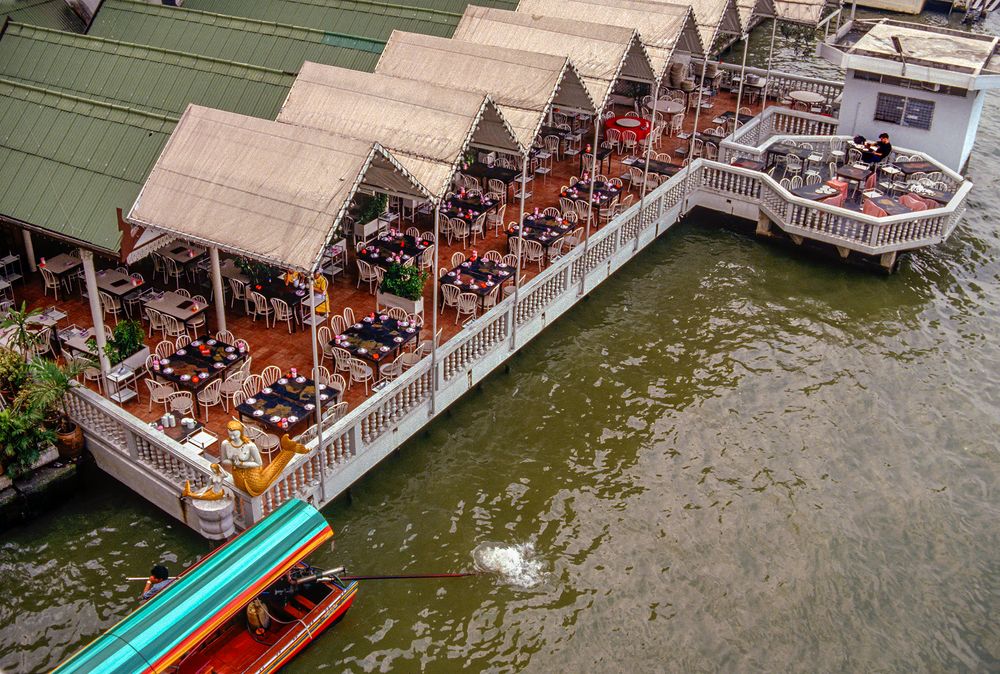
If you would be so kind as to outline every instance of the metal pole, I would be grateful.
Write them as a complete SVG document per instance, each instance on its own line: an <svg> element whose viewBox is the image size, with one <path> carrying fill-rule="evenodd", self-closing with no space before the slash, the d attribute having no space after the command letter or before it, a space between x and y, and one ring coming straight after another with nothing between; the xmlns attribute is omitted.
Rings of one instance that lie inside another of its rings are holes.
<svg viewBox="0 0 1000 674"><path fill-rule="evenodd" d="M660 78L657 78L654 84L653 93L651 115L653 121L649 137L647 135L647 145L645 157L645 169L643 173L643 182L641 190L640 203L640 214L641 214L647 190L647 186L649 163L651 156L652 143L650 139L652 137L656 122L656 108L660 83Z"/></svg>
<svg viewBox="0 0 1000 674"><path fill-rule="evenodd" d="M325 466L326 458L323 443L323 424L319 382L319 371L320 361L318 353L318 345L316 311L316 304L317 298L312 279L310 279L310 316L312 343L313 374L317 436L317 445L319 457L320 485L320 495L321 501L326 502ZM217 266L218 260L217 249L211 248L214 253L213 260L213 272ZM324 293L324 298L329 302Z"/></svg>
<svg viewBox="0 0 1000 674"><path fill-rule="evenodd" d="M594 185L596 174L597 157L600 123L599 116L595 110L594 117L594 138L592 158L592 168L590 178L590 186L588 200L588 217L585 230L584 251L581 259L585 261L589 245L589 237L591 222L593 214L593 201ZM581 294L584 292L586 272L581 273L581 274L580 289Z"/></svg>
<svg viewBox="0 0 1000 674"><path fill-rule="evenodd" d="M736 106L734 124L734 132L740 125L739 112L746 75L745 71L748 51L749 34L745 34L743 37L744 45L740 75L740 84L738 88L738 94L736 102Z"/></svg>
<svg viewBox="0 0 1000 674"><path fill-rule="evenodd" d="M524 241L523 233L525 210L527 175L528 157L527 152L522 158L522 172L520 202L517 236L518 240L516 257L517 265L515 272L515 299L517 296L517 290L521 283L521 265L522 249ZM517 299L514 300L516 305Z"/></svg>
<svg viewBox="0 0 1000 674"><path fill-rule="evenodd" d="M437 370L436 368L437 356L438 304L439 282L439 270L438 265L441 248L439 224L441 201L433 204L434 213L433 224L433 230L435 245L435 253L432 271L432 318L431 322L432 328L431 366L432 382L430 393L430 401L431 417L436 413Z"/></svg>
<svg viewBox="0 0 1000 674"><path fill-rule="evenodd" d="M765 80L765 85L763 89L761 110L762 114L766 106L768 90L771 88L770 78L770 74L772 67L772 61L776 35L777 17L775 16L772 22L772 28Z"/></svg>
<svg viewBox="0 0 1000 674"><path fill-rule="evenodd" d="M696 138L703 94L704 90L704 82L708 60L707 52L704 56L699 88L698 101L694 122L691 135L691 140L689 145L688 162L684 184L684 202L681 215L687 210L687 201L689 181L689 176L693 159L693 154L694 142Z"/></svg>
<svg viewBox="0 0 1000 674"><path fill-rule="evenodd" d="M225 306L220 263L218 247L209 247L213 292L215 297L217 326L219 331L227 331Z"/></svg>

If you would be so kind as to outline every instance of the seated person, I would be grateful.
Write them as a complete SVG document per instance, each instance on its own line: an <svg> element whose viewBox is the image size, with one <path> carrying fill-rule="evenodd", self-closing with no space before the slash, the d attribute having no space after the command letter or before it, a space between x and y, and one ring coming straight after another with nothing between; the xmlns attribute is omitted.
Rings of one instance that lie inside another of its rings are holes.
<svg viewBox="0 0 1000 674"><path fill-rule="evenodd" d="M864 143L865 150L862 153L862 161L872 164L882 162L888 158L892 150L892 146L889 140L889 136L886 132L879 135L879 141L876 144Z"/></svg>

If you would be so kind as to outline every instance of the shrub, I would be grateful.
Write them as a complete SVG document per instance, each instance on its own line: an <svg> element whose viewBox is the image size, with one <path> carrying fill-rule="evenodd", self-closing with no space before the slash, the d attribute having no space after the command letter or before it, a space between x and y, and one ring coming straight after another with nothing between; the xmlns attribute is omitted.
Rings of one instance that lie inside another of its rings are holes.
<svg viewBox="0 0 1000 674"><path fill-rule="evenodd" d="M136 320L127 320L119 323L114 327L112 337L105 343L105 352L112 366L116 365L141 349L145 343L145 332L141 323Z"/></svg>
<svg viewBox="0 0 1000 674"><path fill-rule="evenodd" d="M422 271L411 265L403 265L394 263L390 265L384 275L380 288L381 292L395 295L411 301L422 299L425 283L429 275L426 271Z"/></svg>

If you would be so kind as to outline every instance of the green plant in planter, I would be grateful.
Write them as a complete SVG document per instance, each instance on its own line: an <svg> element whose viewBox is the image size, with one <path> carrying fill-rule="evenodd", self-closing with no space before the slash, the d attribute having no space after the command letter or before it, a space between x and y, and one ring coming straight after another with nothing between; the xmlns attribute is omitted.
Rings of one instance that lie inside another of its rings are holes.
<svg viewBox="0 0 1000 674"><path fill-rule="evenodd" d="M43 412L35 407L21 408L11 407L0 410L0 458L6 471L13 477L18 477L27 472L40 455L42 448L52 445L55 440L55 432L45 425Z"/></svg>
<svg viewBox="0 0 1000 674"><path fill-rule="evenodd" d="M142 349L145 344L145 333L142 324L136 320L127 320L119 323L114 327L111 339L107 340L104 350L109 360L111 365L115 365Z"/></svg>
<svg viewBox="0 0 1000 674"><path fill-rule="evenodd" d="M47 358L36 358L28 365L29 379L16 398L13 407L19 410L34 410L40 413L47 428L65 433L71 426L63 404L64 398L72 383L86 368L95 366L93 362L85 359L76 359L65 366Z"/></svg>
<svg viewBox="0 0 1000 674"><path fill-rule="evenodd" d="M376 193L366 204L362 206L356 219L358 223L364 224L376 219L385 212L388 204L388 196L381 193Z"/></svg>
<svg viewBox="0 0 1000 674"><path fill-rule="evenodd" d="M10 341L26 362L32 348L40 343L39 334L29 329L30 319L41 313L41 309L37 308L30 311L26 309L26 303L22 302L20 309L12 308L7 313L2 323L3 329L14 328Z"/></svg>
<svg viewBox="0 0 1000 674"><path fill-rule="evenodd" d="M10 349L0 346L0 391L5 395L7 400L13 400L17 395L28 378L28 366L21 355Z"/></svg>
<svg viewBox="0 0 1000 674"><path fill-rule="evenodd" d="M390 265L383 277L380 287L382 293L391 294L412 301L416 301L422 298L425 284L429 276L428 272L422 271L411 265L404 265L396 263Z"/></svg>

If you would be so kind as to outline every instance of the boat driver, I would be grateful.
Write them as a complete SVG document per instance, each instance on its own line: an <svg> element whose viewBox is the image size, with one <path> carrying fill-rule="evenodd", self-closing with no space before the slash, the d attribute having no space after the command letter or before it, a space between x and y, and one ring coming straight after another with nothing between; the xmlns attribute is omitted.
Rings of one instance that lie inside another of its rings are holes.
<svg viewBox="0 0 1000 674"><path fill-rule="evenodd" d="M162 565L156 565L151 570L150 574L140 598L142 603L151 599L157 594L168 586L172 581L169 576L168 569Z"/></svg>

